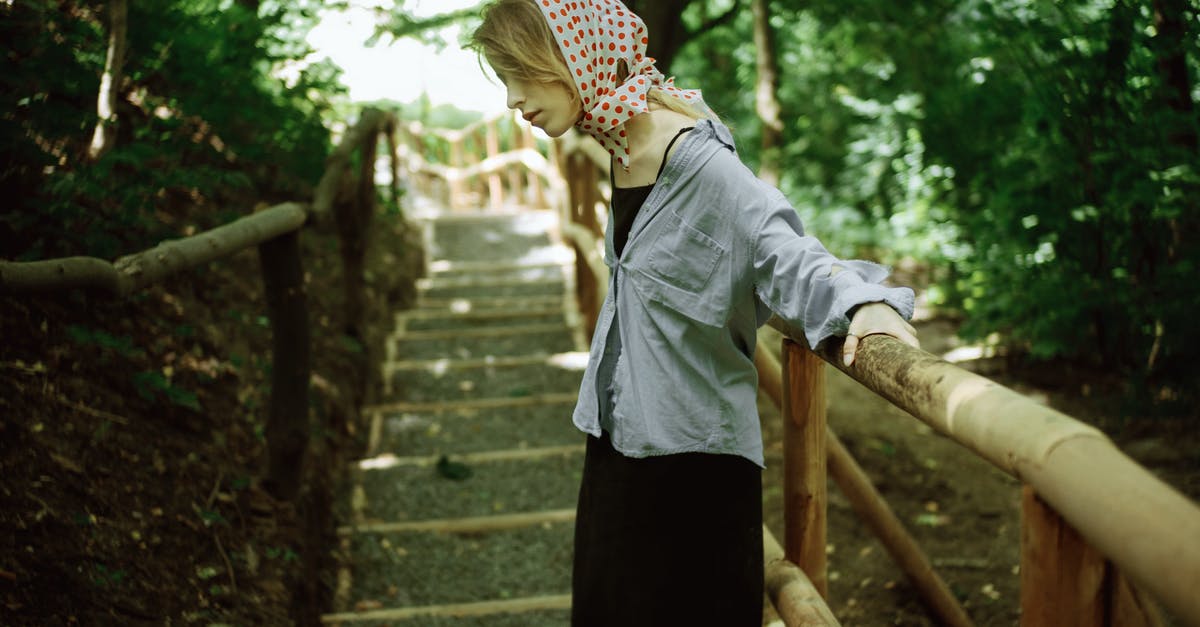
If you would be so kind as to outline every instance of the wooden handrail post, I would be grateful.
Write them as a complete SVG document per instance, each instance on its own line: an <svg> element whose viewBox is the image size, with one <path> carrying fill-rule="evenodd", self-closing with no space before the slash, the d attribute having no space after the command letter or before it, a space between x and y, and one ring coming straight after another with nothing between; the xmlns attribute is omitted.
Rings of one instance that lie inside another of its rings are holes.
<svg viewBox="0 0 1200 627"><path fill-rule="evenodd" d="M506 168L510 197L514 203L519 205L528 202L523 190L523 178L520 171L520 167L515 164ZM515 151L523 148L523 134L515 113L508 118L509 123L511 150Z"/></svg>
<svg viewBox="0 0 1200 627"><path fill-rule="evenodd" d="M826 405L824 364L815 354L791 340L783 340L783 354L784 492L785 553L788 560L798 565L807 575L821 595L828 601L828 589L826 567L826 454Z"/></svg>
<svg viewBox="0 0 1200 627"><path fill-rule="evenodd" d="M498 211L503 207L503 193L501 179L499 172L495 171L488 175L488 186L491 210ZM490 120L486 126L486 151L488 160L500 154L499 135L496 120Z"/></svg>
<svg viewBox="0 0 1200 627"><path fill-rule="evenodd" d="M1101 627L1111 625L1126 627L1153 627L1163 624L1156 608L1148 599L1138 593L1102 553L1091 545L1065 520L1036 494L1031 486L1025 485L1022 490L1021 531L1021 627Z"/></svg>
<svg viewBox="0 0 1200 627"><path fill-rule="evenodd" d="M545 195L537 175L533 171L528 171L526 175L526 185L531 190L532 196L530 200L533 206L541 208L546 206L546 200ZM523 143L525 147L536 150L537 144L530 125L526 124L521 126L523 137Z"/></svg>
<svg viewBox="0 0 1200 627"><path fill-rule="evenodd" d="M461 209L465 194L465 182L460 178L455 177L450 180L449 185L450 203L450 208L455 211ZM464 138L460 136L450 140L450 167L457 169L461 169L465 164L464 151L463 146Z"/></svg>
<svg viewBox="0 0 1200 627"><path fill-rule="evenodd" d="M298 231L292 231L258 245L267 305L267 312L272 331L272 376L268 417L265 434L268 449L265 487L275 498L292 501L299 493L301 474L309 433L310 336L304 277L300 253Z"/></svg>

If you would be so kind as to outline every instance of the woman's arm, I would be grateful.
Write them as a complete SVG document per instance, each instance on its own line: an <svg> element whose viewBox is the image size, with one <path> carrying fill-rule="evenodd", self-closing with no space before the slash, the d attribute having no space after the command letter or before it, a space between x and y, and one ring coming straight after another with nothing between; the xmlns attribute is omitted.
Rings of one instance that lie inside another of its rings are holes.
<svg viewBox="0 0 1200 627"><path fill-rule="evenodd" d="M749 229L757 295L768 307L792 326L803 329L810 346L815 347L831 336L846 336L843 352L843 363L852 364L862 337L874 334L888 334L910 345L917 345L915 330L904 320L912 315L915 297L910 289L886 287L880 283L888 275L885 269L869 262L841 260L829 253L817 239L806 235L795 211L781 194L774 189L765 192L765 204L750 203L749 212L758 214L749 223L755 225Z"/></svg>

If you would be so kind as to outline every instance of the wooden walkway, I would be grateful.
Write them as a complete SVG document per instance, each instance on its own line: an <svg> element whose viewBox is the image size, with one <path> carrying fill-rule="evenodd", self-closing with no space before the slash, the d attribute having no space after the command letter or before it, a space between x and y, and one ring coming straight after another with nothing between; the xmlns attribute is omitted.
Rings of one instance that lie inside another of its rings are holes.
<svg viewBox="0 0 1200 627"><path fill-rule="evenodd" d="M575 502L582 464L583 437L569 421L586 357L579 316L574 310L573 255L555 239L558 223L551 211L433 214L422 217L431 272L420 284L419 307L396 315L395 329L385 350L383 403L366 409L371 421L368 457L353 465L339 536L344 566L339 573L334 612L322 618L329 625L565 625L569 623L571 547Z"/></svg>

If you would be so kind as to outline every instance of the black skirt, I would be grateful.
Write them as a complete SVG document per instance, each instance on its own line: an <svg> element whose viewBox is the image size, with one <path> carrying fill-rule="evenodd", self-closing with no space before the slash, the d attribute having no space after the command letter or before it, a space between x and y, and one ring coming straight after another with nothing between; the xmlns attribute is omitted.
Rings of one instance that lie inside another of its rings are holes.
<svg viewBox="0 0 1200 627"><path fill-rule="evenodd" d="M614 449L607 433L600 439L589 436L576 522L572 614L572 627L661 627L671 625L727 627L756 627L761 626L763 595L761 468L740 456L689 453L639 459L626 457Z"/></svg>

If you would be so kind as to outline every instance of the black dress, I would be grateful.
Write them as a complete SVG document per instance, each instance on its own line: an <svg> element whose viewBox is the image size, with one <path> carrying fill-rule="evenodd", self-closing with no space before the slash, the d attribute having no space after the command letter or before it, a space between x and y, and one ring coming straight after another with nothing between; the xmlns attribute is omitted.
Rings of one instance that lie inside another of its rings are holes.
<svg viewBox="0 0 1200 627"><path fill-rule="evenodd" d="M589 436L577 509L573 579L572 627L669 627L673 626L756 627L761 624L763 592L761 469L741 456L689 453L643 458L628 458L614 449L607 431L599 438ZM614 246L620 255L634 218L654 185L635 188L614 188L613 193ZM600 383L602 424L607 424L609 407L606 381Z"/></svg>

